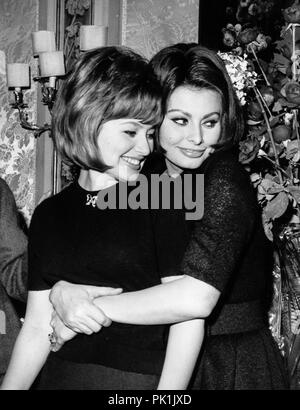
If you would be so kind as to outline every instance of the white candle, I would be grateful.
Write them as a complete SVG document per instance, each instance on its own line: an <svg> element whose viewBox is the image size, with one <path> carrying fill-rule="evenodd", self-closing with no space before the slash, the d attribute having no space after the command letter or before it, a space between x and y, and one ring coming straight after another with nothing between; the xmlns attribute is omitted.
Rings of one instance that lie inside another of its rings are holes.
<svg viewBox="0 0 300 410"><path fill-rule="evenodd" d="M25 88L30 86L29 64L23 63L10 63L12 64L7 64L7 84L9 88L12 87L16 88L25 87Z"/></svg>
<svg viewBox="0 0 300 410"><path fill-rule="evenodd" d="M61 76L65 74L64 58L63 52L61 51L53 51L51 52L45 52L40 54L39 57L40 69L40 73L41 77L52 77Z"/></svg>
<svg viewBox="0 0 300 410"><path fill-rule="evenodd" d="M49 87L54 88L55 88L56 81L56 77L50 77L49 80Z"/></svg>
<svg viewBox="0 0 300 410"><path fill-rule="evenodd" d="M96 48L104 46L107 44L107 36L108 28L107 26L91 25L82 25L80 28L80 50L85 51Z"/></svg>
<svg viewBox="0 0 300 410"><path fill-rule="evenodd" d="M49 52L54 51L56 50L55 39L55 35L53 31L48 31L40 30L42 31L33 32L32 35L32 43L33 53L35 56L43 52Z"/></svg>

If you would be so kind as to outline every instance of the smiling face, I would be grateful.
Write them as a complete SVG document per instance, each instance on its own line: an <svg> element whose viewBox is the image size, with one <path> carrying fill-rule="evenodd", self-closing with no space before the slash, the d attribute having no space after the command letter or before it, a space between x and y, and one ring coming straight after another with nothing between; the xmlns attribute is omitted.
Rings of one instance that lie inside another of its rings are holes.
<svg viewBox="0 0 300 410"><path fill-rule="evenodd" d="M111 120L104 123L101 129L98 139L98 144L103 162L112 168L105 171L105 173L117 180L130 181L137 179L146 158L153 151L154 139L154 129L152 125L144 124L139 120L127 118L123 119Z"/></svg>
<svg viewBox="0 0 300 410"><path fill-rule="evenodd" d="M159 139L161 147L165 150L165 155L169 171L173 171L177 172L184 168L195 169L199 167L213 150L212 146L217 143L221 135L222 109L222 101L220 95L215 91L208 89L198 89L185 86L180 86L174 90L169 99L165 117L160 129Z"/></svg>

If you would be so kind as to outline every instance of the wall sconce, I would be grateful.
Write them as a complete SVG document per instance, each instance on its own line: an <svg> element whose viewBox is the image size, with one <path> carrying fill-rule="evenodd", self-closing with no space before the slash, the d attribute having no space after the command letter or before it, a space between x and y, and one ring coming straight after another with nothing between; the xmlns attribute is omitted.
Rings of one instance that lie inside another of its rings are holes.
<svg viewBox="0 0 300 410"><path fill-rule="evenodd" d="M65 60L67 60L62 51L56 51L55 40L55 34L51 31L38 31L32 33L32 39L33 55L39 59L39 76L32 79L39 82L41 86L42 98L42 103L48 107L50 115L54 104L57 92L57 79L62 79L65 75ZM28 64L13 63L7 65L7 84L9 89L13 89L15 101L10 105L19 111L19 115L20 123L22 127L33 132L35 137L39 137L44 131L51 131L51 126L47 124L41 126L29 122L26 110L28 106L24 101L22 88L30 88L30 69ZM106 45L107 41L107 26L83 25L80 28L80 50L85 51Z"/></svg>
<svg viewBox="0 0 300 410"><path fill-rule="evenodd" d="M39 59L39 76L32 79L40 83L42 96L41 102L48 107L50 115L57 95L58 80L63 79L66 73L65 66L69 67L69 59L73 57L70 55L64 55L64 51L56 51L55 34L53 31L38 31L32 33L32 41L33 55ZM26 110L28 106L24 100L23 89L30 88L30 69L29 64L11 63L7 65L7 87L14 92L14 101L11 105L13 108L18 110L20 124L23 128L33 132L34 137L40 137L45 131L49 131L51 136L51 124L39 125L28 120L28 114ZM104 26L88 25L81 25L79 34L80 46L80 52L82 52L107 45L107 41L108 27ZM57 174L57 156L54 149L53 162L53 174ZM57 175L53 175L53 192L57 193Z"/></svg>

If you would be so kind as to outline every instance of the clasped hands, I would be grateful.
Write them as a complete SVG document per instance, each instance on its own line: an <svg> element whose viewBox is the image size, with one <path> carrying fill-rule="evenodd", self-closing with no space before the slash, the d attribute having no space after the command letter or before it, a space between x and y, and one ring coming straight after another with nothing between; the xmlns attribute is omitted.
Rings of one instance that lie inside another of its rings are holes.
<svg viewBox="0 0 300 410"><path fill-rule="evenodd" d="M79 333L83 333L89 335L100 331L102 327L107 327L111 325L111 319L107 317L103 311L94 304L94 299L103 296L113 296L122 293L122 289L118 288L90 286L86 285L76 285L63 281L59 281L52 289L50 295L50 301L54 309L52 314L51 325L53 332L51 336L51 351L57 352L63 345L67 341L71 340Z"/></svg>

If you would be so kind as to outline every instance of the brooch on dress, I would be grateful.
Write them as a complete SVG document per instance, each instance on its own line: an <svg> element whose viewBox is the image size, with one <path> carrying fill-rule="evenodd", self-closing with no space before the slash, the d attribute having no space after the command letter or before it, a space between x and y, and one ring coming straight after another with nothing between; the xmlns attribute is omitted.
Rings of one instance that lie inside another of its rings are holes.
<svg viewBox="0 0 300 410"><path fill-rule="evenodd" d="M97 197L97 195L94 196L90 194L87 194L86 202L86 206L93 205L91 206L96 207Z"/></svg>

